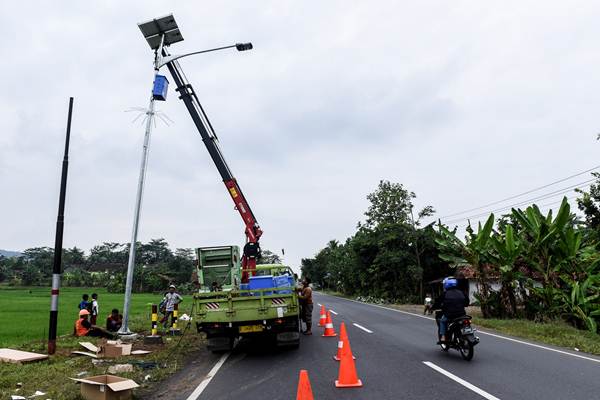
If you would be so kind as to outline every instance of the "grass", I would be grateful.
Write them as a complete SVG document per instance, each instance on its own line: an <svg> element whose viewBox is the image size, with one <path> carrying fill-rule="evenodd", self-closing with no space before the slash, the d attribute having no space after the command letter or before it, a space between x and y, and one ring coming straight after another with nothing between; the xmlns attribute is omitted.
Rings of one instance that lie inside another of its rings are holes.
<svg viewBox="0 0 600 400"><path fill-rule="evenodd" d="M146 347L142 345L141 341L134 344L134 349L145 348L153 352L145 356L136 356L107 360L103 363L94 365L89 357L70 357L71 350L84 350L78 343L82 339L71 336L73 325L78 313L77 307L82 293L99 293L100 315L102 322L112 308L122 308L123 295L108 293L101 289L75 288L66 288L61 290L59 309L59 325L57 345L57 354L44 361L20 365L16 364L0 363L0 398L10 398L10 395L31 396L37 389L48 394L42 398L73 400L79 399L79 385L67 378L76 377L79 372L87 372L85 376L90 376L107 373L107 367L118 362L138 361L154 362L160 367L146 370L139 367L134 367L134 372L117 374L132 379L142 386L139 390L144 391L182 367L185 359L190 356L190 352L203 346L205 340L192 329L188 330L183 337L166 337L165 346ZM12 288L0 287L0 314L3 320L0 326L0 346L46 354L47 331L49 311L49 288ZM150 322L147 303L160 301L160 296L149 294L134 294L132 300L130 329L141 334L149 334ZM188 313L191 302L188 297L186 307L182 307L181 313ZM84 339L98 345L99 340L95 338Z"/></svg>
<svg viewBox="0 0 600 400"><path fill-rule="evenodd" d="M504 320L500 319L492 319L474 318L473 322L478 326L485 328L492 329L513 336L537 341L557 346L573 349L577 348L580 351L596 355L600 355L600 335L589 332L590 331L579 330L561 321L555 321L548 323L538 323L527 320L508 319Z"/></svg>
<svg viewBox="0 0 600 400"><path fill-rule="evenodd" d="M0 315L2 319L0 326L0 347L6 347L19 344L31 340L47 340L48 333L50 298L50 288L34 287L28 288L0 287ZM58 335L72 334L74 323L78 317L78 305L84 292L88 294L97 293L100 311L97 324L104 327L106 318L114 307L122 311L123 303L123 293L109 293L103 288L61 288L59 299ZM133 293L130 314L134 316L147 316L149 312L148 302L158 304L161 299L160 295ZM187 307L182 307L184 313ZM187 306L192 305L189 301Z"/></svg>

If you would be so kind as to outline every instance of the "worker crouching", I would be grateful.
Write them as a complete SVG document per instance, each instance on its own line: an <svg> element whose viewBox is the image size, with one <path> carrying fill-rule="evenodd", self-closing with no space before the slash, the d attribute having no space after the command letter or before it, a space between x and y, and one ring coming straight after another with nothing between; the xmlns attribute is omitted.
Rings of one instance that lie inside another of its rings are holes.
<svg viewBox="0 0 600 400"><path fill-rule="evenodd" d="M79 311L79 319L75 322L74 329L74 335L78 337L89 336L95 337L99 337L114 338L113 334L97 326L93 325L88 319L90 313L87 309L83 309Z"/></svg>

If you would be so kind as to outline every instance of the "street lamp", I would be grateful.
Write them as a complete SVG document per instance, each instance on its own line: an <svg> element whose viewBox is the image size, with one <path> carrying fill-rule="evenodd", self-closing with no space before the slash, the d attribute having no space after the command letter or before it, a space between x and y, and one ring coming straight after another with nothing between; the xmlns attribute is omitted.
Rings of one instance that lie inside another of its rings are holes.
<svg viewBox="0 0 600 400"><path fill-rule="evenodd" d="M152 124L155 113L154 108L156 100L161 101L166 100L168 82L165 77L159 74L160 68L183 57L220 50L235 48L239 51L251 50L253 47L251 43L238 43L233 45L176 55L169 55L165 48L184 39L172 14L169 15L138 24L139 28L150 47L154 52L154 76L152 93L146 114L147 116L140 172L138 183L131 242L129 253L123 312L123 323L119 331L119 335L127 335L131 334L128 327L128 322L135 262L135 246L137 239L141 206Z"/></svg>

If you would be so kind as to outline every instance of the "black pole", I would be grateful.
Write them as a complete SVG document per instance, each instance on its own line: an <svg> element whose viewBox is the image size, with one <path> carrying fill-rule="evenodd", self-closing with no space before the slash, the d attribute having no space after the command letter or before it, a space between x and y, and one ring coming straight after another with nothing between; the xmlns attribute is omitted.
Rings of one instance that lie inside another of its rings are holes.
<svg viewBox="0 0 600 400"><path fill-rule="evenodd" d="M58 312L58 300L60 284L60 280L62 271L62 250L63 242L64 212L67 180L68 164L68 157L70 137L71 122L73 103L73 97L70 97L68 115L64 156L62 166L61 185L60 189L58 215L57 219L56 228L52 281L51 298L48 345L48 354L54 354L56 349L57 324Z"/></svg>

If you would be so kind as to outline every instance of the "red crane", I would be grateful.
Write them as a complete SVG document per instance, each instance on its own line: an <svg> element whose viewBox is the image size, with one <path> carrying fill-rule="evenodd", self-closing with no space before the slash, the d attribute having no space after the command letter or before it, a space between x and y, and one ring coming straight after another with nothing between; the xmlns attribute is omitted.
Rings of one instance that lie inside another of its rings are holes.
<svg viewBox="0 0 600 400"><path fill-rule="evenodd" d="M180 94L179 98L183 101L214 163L218 170L238 212L244 221L246 240L241 261L242 265L242 283L247 283L249 276L254 275L257 259L260 255L259 239L263 233L237 181L234 177L218 145L218 139L210 122L191 84L188 83L179 63L175 60L166 64L174 80L177 90ZM169 55L164 47L162 52L165 57Z"/></svg>

